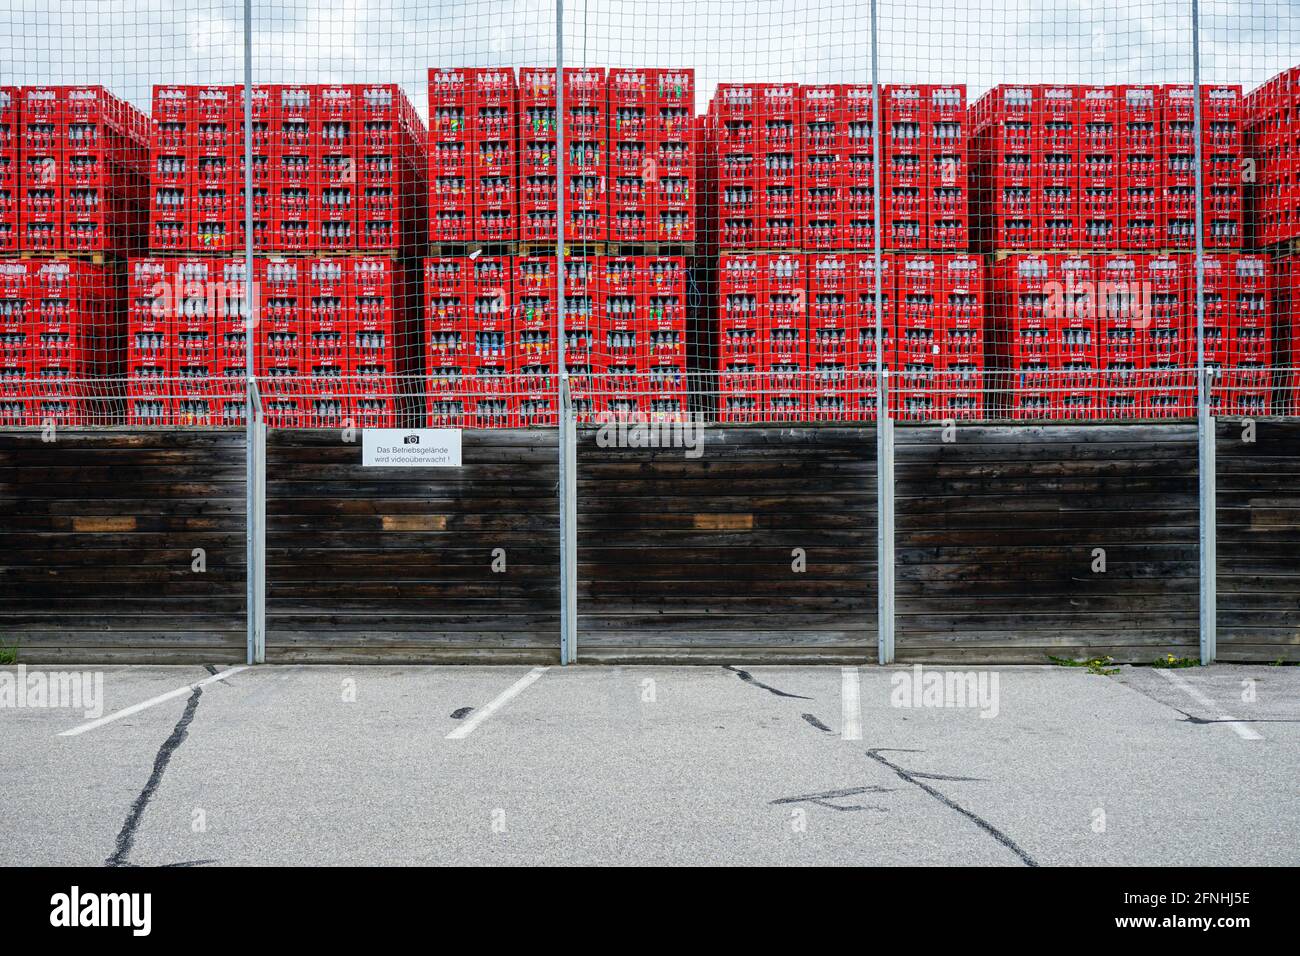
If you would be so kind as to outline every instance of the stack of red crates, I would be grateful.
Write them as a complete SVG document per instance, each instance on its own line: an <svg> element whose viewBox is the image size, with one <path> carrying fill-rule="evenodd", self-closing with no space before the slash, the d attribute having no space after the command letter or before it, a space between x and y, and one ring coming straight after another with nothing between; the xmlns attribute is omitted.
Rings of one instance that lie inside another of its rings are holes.
<svg viewBox="0 0 1300 956"><path fill-rule="evenodd" d="M606 179L607 130L606 125L606 77L604 68L564 68L564 124L566 157L565 208L565 235L568 242L599 242L608 238Z"/></svg>
<svg viewBox="0 0 1300 956"><path fill-rule="evenodd" d="M1076 87L1077 122L1079 130L1078 186L1080 210L1080 227L1076 247L1099 250L1118 249L1121 245L1121 231L1119 227L1120 163L1121 88L1103 85Z"/></svg>
<svg viewBox="0 0 1300 956"><path fill-rule="evenodd" d="M802 176L803 172L802 129L797 83L759 84L757 90L757 127L755 161L758 200L757 211L759 247L770 249L801 247L803 242Z"/></svg>
<svg viewBox="0 0 1300 956"><path fill-rule="evenodd" d="M474 241L497 243L517 241L520 237L518 214L518 92L513 71L508 68L475 69L470 72L469 132L471 197L474 215Z"/></svg>
<svg viewBox="0 0 1300 956"><path fill-rule="evenodd" d="M845 158L846 187L845 192L847 232L838 239L841 248L865 249L873 247L875 241L874 128L874 94L871 85L847 85L842 88L842 105L847 138Z"/></svg>
<svg viewBox="0 0 1300 956"><path fill-rule="evenodd" d="M734 249L797 248L803 244L803 220L807 201L802 187L804 137L798 84L789 83L763 83L759 84L720 84L710 105L706 128L706 174L715 197L707 213L711 239L717 247Z"/></svg>
<svg viewBox="0 0 1300 956"><path fill-rule="evenodd" d="M966 89L964 85L930 85L925 88L928 101L925 131L928 162L927 184L925 194L925 247L934 250L967 250L969 246L969 157Z"/></svg>
<svg viewBox="0 0 1300 956"><path fill-rule="evenodd" d="M592 357L595 397L593 412L598 420L633 420L646 411L643 378L645 370L645 338L646 292L645 277L635 256L602 256L597 259L593 287L595 307L595 339Z"/></svg>
<svg viewBox="0 0 1300 956"><path fill-rule="evenodd" d="M29 316L34 304L30 279L31 262L27 260L0 260L0 424L7 425L27 424L33 393L33 367L32 362L33 324Z"/></svg>
<svg viewBox="0 0 1300 956"><path fill-rule="evenodd" d="M470 275L473 261L465 257L432 257L424 260L424 290L423 359L425 404L424 414L431 425L460 423L465 407L463 386L469 367L469 357L475 339L470 329Z"/></svg>
<svg viewBox="0 0 1300 956"><path fill-rule="evenodd" d="M556 98L557 93L556 72L553 68L521 68L519 76L518 144L519 162L519 223L522 240L536 242L553 241L557 235L558 186L557 181L558 168ZM571 129L566 122L566 142Z"/></svg>
<svg viewBox="0 0 1300 956"><path fill-rule="evenodd" d="M473 106L473 69L430 69L428 79L429 114L428 153L428 211L431 241L465 244L474 238L474 216L470 182L473 150L469 120Z"/></svg>
<svg viewBox="0 0 1300 956"><path fill-rule="evenodd" d="M394 427L401 413L398 382L411 375L416 357L415 338L408 318L403 273L395 261L386 257L353 257L347 260L345 321L348 332L349 401L345 409L359 427Z"/></svg>
<svg viewBox="0 0 1300 956"><path fill-rule="evenodd" d="M1144 250L1155 247L1192 248L1195 237L1195 184L1194 99L1192 86L1082 86L1040 85L996 86L975 104L976 182L982 227L978 240L982 247L999 250L1042 249ZM1204 244L1210 248L1239 248L1242 228L1240 170L1243 118L1240 89L1231 85L1202 88L1205 213Z"/></svg>
<svg viewBox="0 0 1300 956"><path fill-rule="evenodd" d="M807 253L807 317L808 417L814 420L853 420L876 415L874 406L876 365L875 338L874 256L841 252ZM882 257L883 271L891 277L884 282L882 326L886 343L892 342L892 256Z"/></svg>
<svg viewBox="0 0 1300 956"><path fill-rule="evenodd" d="M1286 370L1279 376L1278 384L1281 388L1277 410L1277 414L1300 414L1300 371L1296 368L1300 360L1300 322L1295 319L1296 310L1300 309L1300 256L1291 253L1274 260L1275 290L1275 309L1277 317L1277 365Z"/></svg>
<svg viewBox="0 0 1300 956"><path fill-rule="evenodd" d="M981 417L984 410L985 337L984 318L985 295L982 260L977 256L958 254L912 254L896 258L894 353L890 364L894 370L891 409L899 418L923 418L956 419Z"/></svg>
<svg viewBox="0 0 1300 956"><path fill-rule="evenodd" d="M564 261L566 333L565 354L573 412L579 421L593 421L604 384L596 377L599 330L596 293L600 280L600 257L566 257Z"/></svg>
<svg viewBox="0 0 1300 956"><path fill-rule="evenodd" d="M558 411L558 285L553 255L436 257L424 260L426 321L424 326L425 414L431 424L462 424L483 428L556 423ZM575 410L580 420L678 421L687 413L686 336L686 258L679 256L596 256L565 259L565 358Z"/></svg>
<svg viewBox="0 0 1300 956"><path fill-rule="evenodd" d="M884 230L882 243L889 249L912 250L927 248L927 220L929 213L929 168L932 151L928 91L924 85L889 85L882 90L883 123L881 133Z"/></svg>
<svg viewBox="0 0 1300 956"><path fill-rule="evenodd" d="M253 242L257 249L272 249L272 239L278 232L276 219L279 172L273 144L274 87L254 86L251 101L252 212ZM239 127L235 166L235 198L234 217L237 224L236 234L239 249L245 247L246 220L245 215L245 175L243 87L235 87L236 113Z"/></svg>
<svg viewBox="0 0 1300 956"><path fill-rule="evenodd" d="M1244 241L1244 189L1242 179L1245 116L1242 89L1237 85L1202 86L1202 134L1204 247L1214 249L1241 249Z"/></svg>
<svg viewBox="0 0 1300 956"><path fill-rule="evenodd" d="M765 397L760 386L764 355L761 343L762 318L760 308L765 256L757 253L723 253L718 260L718 301L715 355L717 366L717 414L719 422L756 422L765 420Z"/></svg>
<svg viewBox="0 0 1300 956"><path fill-rule="evenodd" d="M990 249L1007 250L1045 247L1049 240L1037 224L1044 217L1044 197L1042 191L1042 149L1048 145L1063 152L1076 138L1071 117L1069 130L1062 125L1066 120L1054 120L1050 141L1043 126L1042 89L1032 85L1001 85L990 90L971 107L975 150L975 169L977 244ZM1066 195L1059 186L1052 191L1054 230L1068 228L1060 220L1068 220L1072 245L1078 199L1071 182Z"/></svg>
<svg viewBox="0 0 1300 956"><path fill-rule="evenodd" d="M705 221L711 244L719 248L748 249L761 248L759 207L760 189L759 163L757 158L759 119L759 86L755 84L720 84L710 104L705 123L706 144L704 162L705 178L707 183Z"/></svg>
<svg viewBox="0 0 1300 956"><path fill-rule="evenodd" d="M227 284L227 260L202 258L163 259L133 259L128 265L126 339L126 419L129 424L235 425L244 421L243 283Z"/></svg>
<svg viewBox="0 0 1300 956"><path fill-rule="evenodd" d="M1096 417L1100 409L1098 363L1099 315L1097 296L1097 283L1100 270L1097 261L1099 255L1062 253L1054 257L1060 292L1049 304L1049 314L1053 319L1050 338L1054 368L1052 404L1054 418L1081 419Z"/></svg>
<svg viewBox="0 0 1300 956"><path fill-rule="evenodd" d="M393 84L351 85L308 84L255 87L252 98L253 200L254 240L260 250L281 252L394 251L418 245L423 233L425 135L423 125L400 88ZM243 89L237 86L159 86L154 88L154 112L151 138L150 247L155 251L188 251L224 254L243 245L244 209Z"/></svg>
<svg viewBox="0 0 1300 956"><path fill-rule="evenodd" d="M643 342L640 346L645 406L643 411L651 421L684 421L688 408L687 371L687 261L681 256L647 256L638 264L644 283Z"/></svg>
<svg viewBox="0 0 1300 956"><path fill-rule="evenodd" d="M719 421L730 422L781 420L859 420L876 415L876 277L874 256L869 253L733 253L720 256L717 355ZM944 254L882 254L881 322L884 367L893 371L892 410L902 418L978 418L984 413L985 335L984 268L978 255Z"/></svg>
<svg viewBox="0 0 1300 956"><path fill-rule="evenodd" d="M1196 393L1194 259L1186 254L1113 252L1092 254L1049 253L1012 255L993 266L990 359L1006 381L1010 415L1015 418L1085 418L1186 417L1194 412ZM1225 370L1218 391L1224 408L1266 407L1270 330L1267 265L1260 257L1212 254L1206 258L1206 363ZM1248 278L1244 286L1237 284L1238 269ZM1237 289L1248 290L1239 304Z"/></svg>
<svg viewBox="0 0 1300 956"><path fill-rule="evenodd" d="M606 204L606 82L603 68L564 68L565 207L565 240L580 242L602 241L607 238ZM552 68L523 68L519 78L518 138L520 199L519 216L520 240L527 242L551 242L557 237L557 160L556 71Z"/></svg>
<svg viewBox="0 0 1300 956"><path fill-rule="evenodd" d="M1137 327L1140 352L1136 359L1141 375L1141 395L1140 414L1152 418L1184 417L1194 413L1196 401L1195 285L1194 266L1191 257L1181 253L1167 254L1152 253L1145 255L1133 254L1140 285L1128 298L1143 303L1133 324ZM1103 404L1103 409L1116 404L1113 399ZM1108 336L1103 330L1102 341L1104 347Z"/></svg>
<svg viewBox="0 0 1300 956"><path fill-rule="evenodd" d="M18 251L20 237L19 222L20 136L20 88L0 86L0 254Z"/></svg>
<svg viewBox="0 0 1300 956"><path fill-rule="evenodd" d="M555 424L556 418L558 359L557 323L557 285L554 256L523 256L515 258L513 282L514 297L510 347L518 413L521 424Z"/></svg>
<svg viewBox="0 0 1300 956"><path fill-rule="evenodd" d="M880 283L878 288L874 254L861 253L850 256L851 275L849 331L852 350L850 385L855 389L849 413L856 419L874 419L879 406L876 383L877 365L877 319L879 317L881 362L886 370L894 368L897 358L895 344L897 329L897 257L888 253L881 256ZM816 329L815 323L810 333L815 345ZM814 273L809 280L815 284L817 279ZM814 391L814 413L816 395Z"/></svg>
<svg viewBox="0 0 1300 956"><path fill-rule="evenodd" d="M1201 87L1201 139L1203 203L1203 244L1206 249L1240 249L1243 242L1244 226L1242 172L1245 119L1243 100L1240 86L1223 85ZM1159 244L1171 248L1189 249L1195 246L1195 89L1188 85L1167 85L1161 88L1160 106L1164 240Z"/></svg>
<svg viewBox="0 0 1300 956"><path fill-rule="evenodd" d="M257 258L254 263L259 320L253 341L254 360L268 425L275 427L387 427L397 425L400 415L398 382L412 367L401 274L393 259L382 256L334 257ZM128 422L132 423L230 425L243 422L246 351L245 259L218 257L159 258L130 261L126 334Z"/></svg>
<svg viewBox="0 0 1300 956"><path fill-rule="evenodd" d="M994 264L991 279L992 308L989 355L993 365L1001 371L1006 381L1007 395L1005 413L1016 419L1048 417L1052 405L1052 373L1055 363L1053 341L1056 309L1050 300L1061 295L1055 272L1055 257L1051 254L1021 254L1001 259Z"/></svg>
<svg viewBox="0 0 1300 956"><path fill-rule="evenodd" d="M238 158L242 153L242 135L236 112L237 93L233 87L155 86L153 93L153 111L150 136L149 247L157 251L209 251L220 254L235 248L239 238L236 223L243 218L237 213L239 164Z"/></svg>
<svg viewBox="0 0 1300 956"><path fill-rule="evenodd" d="M613 69L609 70L607 87L608 161L608 227L610 240L619 243L641 243L651 241L657 186L654 161L657 115L657 69Z"/></svg>
<svg viewBox="0 0 1300 956"><path fill-rule="evenodd" d="M1179 298L1161 304L1164 320L1156 319L1154 290L1157 282L1168 291L1174 291L1168 284L1177 280L1181 264L1173 257L1160 257L1152 264L1146 255L1116 252L1096 257L1096 265L1099 273L1095 280L1096 291L1093 300L1097 315L1095 342L1098 387L1096 401L1099 416L1103 418L1132 418L1141 416L1146 393L1139 387L1146 375L1146 355L1156 328L1167 330L1177 327L1178 312L1172 308ZM1162 331L1159 336L1168 337L1168 331ZM1160 277L1162 269L1170 274Z"/></svg>
<svg viewBox="0 0 1300 956"><path fill-rule="evenodd" d="M1246 127L1247 153L1255 161L1256 183L1251 191L1255 242L1262 246L1271 246L1300 236L1300 109L1300 66L1276 75L1246 97L1244 106Z"/></svg>
<svg viewBox="0 0 1300 956"><path fill-rule="evenodd" d="M1160 88L1156 86L1129 85L1120 88L1118 143L1118 206L1119 248L1132 251L1158 248L1166 244L1165 211L1162 196L1160 133Z"/></svg>
<svg viewBox="0 0 1300 956"><path fill-rule="evenodd" d="M694 75L692 70L644 69L610 69L608 77L607 111L608 146L609 238L614 242L631 243L648 242L687 244L695 240L695 171L698 149L694 111Z"/></svg>
<svg viewBox="0 0 1300 956"><path fill-rule="evenodd" d="M822 85L801 85L798 89L800 117L800 148L803 164L800 199L804 249L812 250L829 250L851 248L849 236L849 131L845 89L844 85L826 84ZM836 271L827 266L827 278ZM826 289L827 294L834 294L834 290Z"/></svg>
<svg viewBox="0 0 1300 956"><path fill-rule="evenodd" d="M0 423L11 425L36 425L51 421L62 426L94 423L113 396L100 394L90 379L120 374L120 359L116 348L119 329L118 287L111 268L78 260L7 260L0 263Z"/></svg>
<svg viewBox="0 0 1300 956"><path fill-rule="evenodd" d="M254 371L259 380L268 426L281 427L319 422L333 426L342 424L346 417L340 408L343 370L334 363L324 362L311 369L308 365L305 328L303 316L305 299L301 271L307 259L259 259L254 261L254 279L256 284L258 324L253 332Z"/></svg>
<svg viewBox="0 0 1300 956"><path fill-rule="evenodd" d="M343 258L260 259L255 263L261 299L256 345L259 383L266 395L268 425L284 427L394 427L401 415L398 382L411 368L410 332L405 318L402 274L392 259L380 255Z"/></svg>
<svg viewBox="0 0 1300 956"><path fill-rule="evenodd" d="M1265 415L1273 411L1274 327L1274 265L1266 255L1231 253L1210 253L1204 257L1205 340L1205 365L1216 372L1209 399L1217 414L1237 416Z"/></svg>
<svg viewBox="0 0 1300 956"><path fill-rule="evenodd" d="M574 68L564 69L566 183L557 185L556 71L552 68L524 68L516 75L508 68L431 69L430 73L429 202L434 243L550 242L557 236L558 187L565 188L565 238L573 242L692 243L695 238L697 135L693 108L694 82L691 70Z"/></svg>
<svg viewBox="0 0 1300 956"><path fill-rule="evenodd" d="M465 420L472 427L503 427L511 423L512 404L517 395L510 378L514 363L511 336L512 313L514 306L514 262L511 256L482 256L469 260L467 296L469 303L466 356L462 385Z"/></svg>
<svg viewBox="0 0 1300 956"><path fill-rule="evenodd" d="M45 86L21 88L18 112L9 114L21 127L17 165L18 213L21 229L18 247L24 251L95 253L120 256L139 248L146 158L145 145L147 120L141 113L99 86Z"/></svg>
<svg viewBox="0 0 1300 956"><path fill-rule="evenodd" d="M654 89L650 150L653 201L651 241L666 244L688 244L695 242L696 230L694 211L696 183L696 164L699 147L694 107L694 71L687 69L657 69L652 72Z"/></svg>

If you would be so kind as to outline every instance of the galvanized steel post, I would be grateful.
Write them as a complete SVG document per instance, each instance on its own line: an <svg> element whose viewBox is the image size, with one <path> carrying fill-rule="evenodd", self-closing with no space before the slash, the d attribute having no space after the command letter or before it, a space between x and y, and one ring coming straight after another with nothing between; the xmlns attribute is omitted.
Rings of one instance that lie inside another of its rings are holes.
<svg viewBox="0 0 1300 956"><path fill-rule="evenodd" d="M1215 423L1210 402L1213 374L1205 365L1204 211L1199 4L1198 0L1191 0L1194 127L1193 131L1195 190L1195 289L1197 369L1196 376L1198 458L1199 542L1199 643L1201 664L1213 663L1217 653L1216 612L1217 582L1216 530L1217 511L1215 477Z"/></svg>
<svg viewBox="0 0 1300 956"><path fill-rule="evenodd" d="M564 11L563 0L556 0L555 16L556 20L556 181L557 237L555 251L557 287L558 423L560 558L561 571L560 590L561 612L560 656L562 664L577 662L576 539L576 441L566 359L565 286L565 191L566 163L564 129Z"/></svg>
<svg viewBox="0 0 1300 956"><path fill-rule="evenodd" d="M245 332L246 428L246 590L247 664L262 663L265 659L265 427L256 380L254 339L258 320L258 309L254 265L252 128L252 1L243 0L243 34L244 48L243 119L245 263L244 287L242 300Z"/></svg>
<svg viewBox="0 0 1300 956"><path fill-rule="evenodd" d="M880 664L892 663L894 656L894 594L893 463L894 443L893 426L889 410L887 372L884 362L882 216L880 131L882 123L880 88L878 76L878 19L877 0L870 0L871 31L873 190L873 241L875 293L877 507L878 660Z"/></svg>

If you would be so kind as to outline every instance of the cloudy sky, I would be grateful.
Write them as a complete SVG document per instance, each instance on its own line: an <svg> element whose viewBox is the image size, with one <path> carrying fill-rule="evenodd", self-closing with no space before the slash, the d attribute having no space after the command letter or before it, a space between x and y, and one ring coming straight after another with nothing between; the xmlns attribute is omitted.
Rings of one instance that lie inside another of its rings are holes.
<svg viewBox="0 0 1300 956"><path fill-rule="evenodd" d="M880 79L884 82L965 82L972 97L997 82L1139 83L1191 81L1190 0L1066 0L1049 3L1001 0L879 0ZM869 8L865 0L568 0L565 4L565 60L576 65L694 66L701 109L716 82L732 81L867 82L871 76ZM424 113L426 70L437 65L541 65L555 62L555 3L551 0L254 0L254 66L256 82L401 82ZM5 0L0 38L0 83L103 83L147 110L154 83L233 83L243 79L242 5L236 0ZM1240 83L1249 90L1288 65L1300 64L1300 0L1202 0L1202 81Z"/></svg>

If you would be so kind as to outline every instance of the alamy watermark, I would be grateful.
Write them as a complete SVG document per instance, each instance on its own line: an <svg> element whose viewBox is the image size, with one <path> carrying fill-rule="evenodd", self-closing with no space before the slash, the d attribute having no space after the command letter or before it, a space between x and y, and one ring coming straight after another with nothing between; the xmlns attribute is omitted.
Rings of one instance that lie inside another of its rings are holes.
<svg viewBox="0 0 1300 956"><path fill-rule="evenodd" d="M699 416L691 416L678 420L655 420L640 413L633 413L623 417L605 415L598 418L599 427L596 436L596 445L601 448L681 448L686 459L697 459L703 456L705 422Z"/></svg>
<svg viewBox="0 0 1300 956"><path fill-rule="evenodd" d="M87 719L99 718L103 712L103 672L29 671L25 665L20 664L13 670L0 671L0 708L81 709Z"/></svg>
<svg viewBox="0 0 1300 956"><path fill-rule="evenodd" d="M982 671L951 671L927 670L917 663L911 670L894 674L891 678L890 704L894 707L907 708L978 708L980 718L995 718L1000 710L999 677L998 672Z"/></svg>

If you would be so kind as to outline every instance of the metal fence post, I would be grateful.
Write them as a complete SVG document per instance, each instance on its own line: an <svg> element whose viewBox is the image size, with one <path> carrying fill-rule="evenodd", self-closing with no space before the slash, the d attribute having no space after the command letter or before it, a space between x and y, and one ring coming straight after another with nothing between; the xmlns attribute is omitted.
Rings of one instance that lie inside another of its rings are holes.
<svg viewBox="0 0 1300 956"><path fill-rule="evenodd" d="M577 627L577 540L576 511L577 505L576 482L576 433L570 389L567 378L561 383L561 406L560 413L565 424L560 433L560 511L562 554L561 559L561 657L563 664L576 663L578 646Z"/></svg>
<svg viewBox="0 0 1300 956"><path fill-rule="evenodd" d="M256 395L255 412L256 417L254 432L255 440L253 457L255 474L253 525L252 579L254 583L252 663L264 663L266 638L266 582L265 559L266 499L266 441L267 431L260 394Z"/></svg>
<svg viewBox="0 0 1300 956"><path fill-rule="evenodd" d="M1200 611L1199 628L1201 664L1214 663L1217 653L1217 560L1216 519L1217 506L1216 483L1216 435L1215 420L1207 404L1203 402L1198 409L1198 464L1200 519ZM1204 393L1209 387L1208 376L1202 371L1200 389Z"/></svg>
<svg viewBox="0 0 1300 956"><path fill-rule="evenodd" d="M556 180L557 236L555 255L557 275L558 435L559 477L558 501L560 532L560 592L561 612L560 657L562 665L577 662L576 538L576 440L566 360L565 267L565 176L564 95L563 0L556 0Z"/></svg>
<svg viewBox="0 0 1300 956"><path fill-rule="evenodd" d="M894 592L894 423L887 411L878 410L888 402L887 374L880 377L877 394L877 484L878 504L877 508L878 530L878 659L881 664L893 663L895 648Z"/></svg>
<svg viewBox="0 0 1300 956"><path fill-rule="evenodd" d="M246 590L247 664L263 663L265 659L265 440L266 432L256 380L254 338L258 320L258 297L256 289L254 265L252 127L252 0L243 0L244 77L243 104L245 267L243 304L245 313L246 445Z"/></svg>
<svg viewBox="0 0 1300 956"><path fill-rule="evenodd" d="M1194 128L1193 132L1195 189L1195 289L1197 366L1196 373L1198 456L1199 548L1199 639L1201 664L1213 663L1216 656L1216 608L1217 586L1216 530L1217 510L1215 487L1215 423L1210 402L1212 377L1205 364L1204 236L1204 213L1200 44L1199 0L1191 0Z"/></svg>
<svg viewBox="0 0 1300 956"><path fill-rule="evenodd" d="M894 656L894 555L893 502L894 491L893 468L894 438L888 391L888 374L884 362L883 291L883 261L880 130L882 122L880 88L878 74L878 17L877 0L870 0L871 34L873 187L873 243L875 290L874 304L875 314L877 452L878 661L882 664L892 663Z"/></svg>

